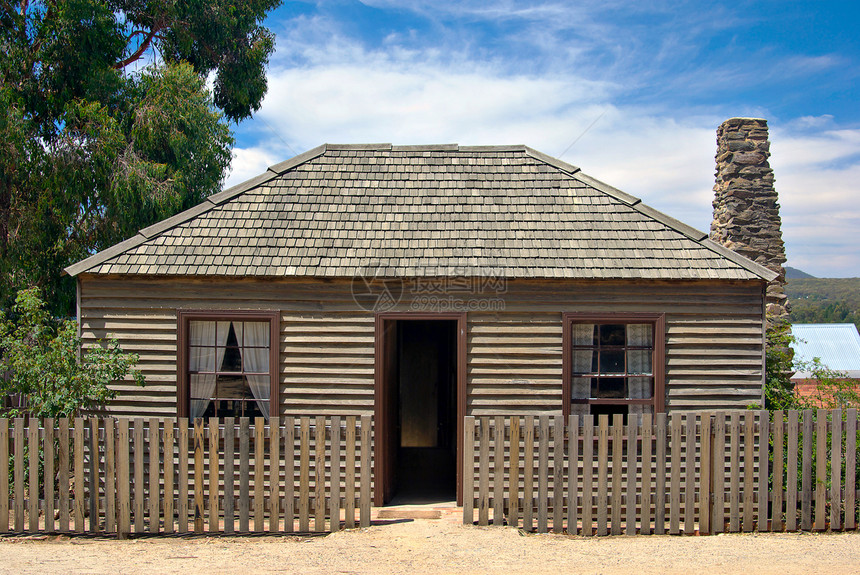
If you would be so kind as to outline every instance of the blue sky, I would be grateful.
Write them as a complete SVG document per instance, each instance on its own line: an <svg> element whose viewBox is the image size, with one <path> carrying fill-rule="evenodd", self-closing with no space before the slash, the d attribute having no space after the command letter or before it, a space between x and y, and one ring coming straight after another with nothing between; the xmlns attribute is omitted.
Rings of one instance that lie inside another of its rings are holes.
<svg viewBox="0 0 860 575"><path fill-rule="evenodd" d="M526 144L581 167L584 172L642 198L644 202L704 231L710 226L716 126L733 116L763 117L769 120L777 191L780 195L788 264L820 277L860 277L858 192L860 188L860 33L860 4L855 2L773 1L696 2L674 1L628 2L605 0L598 2L511 1L335 0L315 2L286 2L266 21L278 39L269 70L269 93L256 117L235 127L237 142L228 186L263 172L266 167L323 143L389 142L394 143Z"/></svg>

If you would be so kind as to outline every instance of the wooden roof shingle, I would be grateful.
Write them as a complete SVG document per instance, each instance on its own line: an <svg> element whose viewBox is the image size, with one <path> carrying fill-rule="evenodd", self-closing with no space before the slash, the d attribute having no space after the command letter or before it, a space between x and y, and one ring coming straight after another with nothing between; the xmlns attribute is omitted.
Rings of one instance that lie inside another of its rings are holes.
<svg viewBox="0 0 860 575"><path fill-rule="evenodd" d="M509 278L642 279L773 279L775 273L709 240L708 236L581 172L578 168L524 146L393 146L389 144L343 145L326 144L269 168L264 174L214 195L197 206L144 229L135 236L65 269L70 275L89 274L286 277L291 276L350 277L378 266L389 277L492 276Z"/></svg>

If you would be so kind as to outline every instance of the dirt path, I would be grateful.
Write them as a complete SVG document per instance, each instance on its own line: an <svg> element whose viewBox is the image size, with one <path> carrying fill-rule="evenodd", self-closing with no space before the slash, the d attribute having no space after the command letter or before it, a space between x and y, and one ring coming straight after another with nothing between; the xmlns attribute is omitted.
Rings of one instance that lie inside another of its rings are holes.
<svg viewBox="0 0 860 575"><path fill-rule="evenodd" d="M463 526L450 519L432 520L420 519L337 533L325 537L185 538L148 538L123 541L90 538L30 539L25 537L0 539L0 573L238 573L242 572L325 573L479 573L502 570L510 572L625 573L644 570L667 573L715 572L724 573L827 573L860 573L860 533L840 534L758 534L699 537L640 536L591 539L553 535L524 535L512 528Z"/></svg>

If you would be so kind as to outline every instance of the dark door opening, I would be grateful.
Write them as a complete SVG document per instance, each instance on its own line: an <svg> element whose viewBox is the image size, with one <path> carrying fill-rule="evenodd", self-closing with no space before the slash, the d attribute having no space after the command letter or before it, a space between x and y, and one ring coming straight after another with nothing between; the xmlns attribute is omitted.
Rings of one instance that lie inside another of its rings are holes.
<svg viewBox="0 0 860 575"><path fill-rule="evenodd" d="M455 500L457 493L458 394L458 337L459 327L457 319L393 319L384 321L378 336L381 340L377 413L380 418L377 428L377 505L385 503L429 503Z"/></svg>

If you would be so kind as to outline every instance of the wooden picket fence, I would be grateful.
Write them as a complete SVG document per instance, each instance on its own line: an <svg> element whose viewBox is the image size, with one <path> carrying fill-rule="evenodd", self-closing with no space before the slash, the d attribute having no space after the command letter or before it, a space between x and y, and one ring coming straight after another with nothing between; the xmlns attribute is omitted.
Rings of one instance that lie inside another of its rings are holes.
<svg viewBox="0 0 860 575"><path fill-rule="evenodd" d="M464 523L473 524L477 510L479 525L506 524L540 532L564 532L586 536L616 534L679 534L764 531L858 530L857 481L858 411L810 411L689 412L632 418L628 426L616 415L611 425L606 416L573 416L566 422L559 417L466 417L464 439Z"/></svg>
<svg viewBox="0 0 860 575"><path fill-rule="evenodd" d="M310 418L232 419L185 420L88 418L64 419L0 419L0 532L114 533L122 537L129 534L324 532L370 524L372 422L370 417L330 416Z"/></svg>

